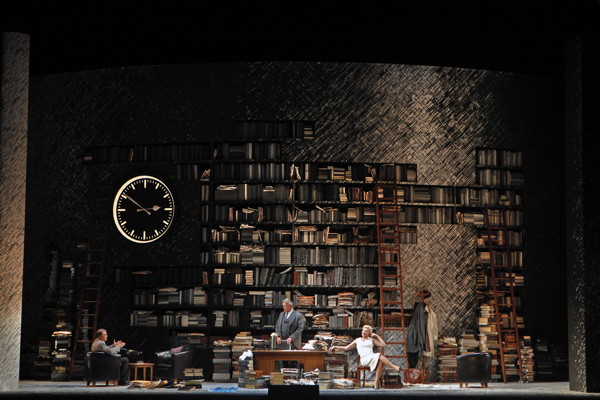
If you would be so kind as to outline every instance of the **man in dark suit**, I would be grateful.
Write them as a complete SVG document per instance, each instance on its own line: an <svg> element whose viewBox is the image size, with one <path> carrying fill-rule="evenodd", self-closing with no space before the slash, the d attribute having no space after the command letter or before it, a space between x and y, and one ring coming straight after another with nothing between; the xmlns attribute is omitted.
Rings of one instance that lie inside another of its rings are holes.
<svg viewBox="0 0 600 400"><path fill-rule="evenodd" d="M119 385L124 385L128 384L129 376L129 361L127 357L121 357L120 354L121 348L125 347L125 343L121 341L113 341L113 344L109 346L105 343L108 338L108 335L106 329L98 329L96 333L96 338L92 344L91 349L92 352L102 352L113 355L120 358L121 360Z"/></svg>
<svg viewBox="0 0 600 400"><path fill-rule="evenodd" d="M277 335L277 344L279 345L284 341L294 349L301 349L301 338L304 327L305 320L303 315L293 309L293 303L288 297L282 301L283 311L279 316L275 328Z"/></svg>

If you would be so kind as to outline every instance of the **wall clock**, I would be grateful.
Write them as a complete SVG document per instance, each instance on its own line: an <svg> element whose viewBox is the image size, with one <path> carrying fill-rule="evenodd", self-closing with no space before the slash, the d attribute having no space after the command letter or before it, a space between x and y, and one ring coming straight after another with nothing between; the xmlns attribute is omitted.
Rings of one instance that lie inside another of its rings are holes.
<svg viewBox="0 0 600 400"><path fill-rule="evenodd" d="M172 223L175 209L173 196L169 188L160 180L152 176L142 175L133 178L124 183L116 193L113 204L113 218L119 232L126 238L136 243L150 243L164 235Z"/></svg>

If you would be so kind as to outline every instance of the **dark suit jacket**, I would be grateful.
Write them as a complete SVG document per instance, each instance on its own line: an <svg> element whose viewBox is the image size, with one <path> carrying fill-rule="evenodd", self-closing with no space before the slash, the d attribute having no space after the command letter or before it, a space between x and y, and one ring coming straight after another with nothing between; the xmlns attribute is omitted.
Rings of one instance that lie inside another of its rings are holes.
<svg viewBox="0 0 600 400"><path fill-rule="evenodd" d="M304 328L305 320L304 316L299 312L294 309L288 318L285 318L285 312L281 312L277 321L275 328L277 334L281 337L282 341L288 338L292 338L292 347L295 349L301 349L301 340L302 332Z"/></svg>

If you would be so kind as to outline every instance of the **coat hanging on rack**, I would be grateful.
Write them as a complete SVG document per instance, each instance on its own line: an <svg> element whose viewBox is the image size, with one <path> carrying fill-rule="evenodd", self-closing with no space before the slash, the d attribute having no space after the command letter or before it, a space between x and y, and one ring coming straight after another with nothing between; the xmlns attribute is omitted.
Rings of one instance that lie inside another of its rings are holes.
<svg viewBox="0 0 600 400"><path fill-rule="evenodd" d="M420 352L423 356L432 357L433 353L434 340L436 340L438 335L437 324L437 319L431 308L423 301L432 295L428 290L419 290L417 294L421 301L415 303L413 310L413 316L407 330L407 347L409 363L409 368L415 368L417 364Z"/></svg>

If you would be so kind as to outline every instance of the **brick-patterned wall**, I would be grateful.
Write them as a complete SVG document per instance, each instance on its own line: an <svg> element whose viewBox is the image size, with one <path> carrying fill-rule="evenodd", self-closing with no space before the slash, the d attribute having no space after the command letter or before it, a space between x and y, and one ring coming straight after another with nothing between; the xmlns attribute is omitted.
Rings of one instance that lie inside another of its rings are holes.
<svg viewBox="0 0 600 400"><path fill-rule="evenodd" d="M19 372L21 327L23 268L25 221L27 138L27 123L29 76L29 35L5 32L2 36L0 72L2 80L0 86L0 305L0 391L16 390L18 386Z"/></svg>
<svg viewBox="0 0 600 400"><path fill-rule="evenodd" d="M548 79L488 71L435 67L378 64L272 62L160 66L91 71L34 78L32 85L29 176L24 311L24 343L35 341L35 318L44 311L36 295L48 285L47 252L56 247L67 257L85 236L81 229L87 221L89 188L93 179L105 180L116 190L125 179L140 173L154 173L173 181L175 168L163 165L141 164L82 166L83 148L92 145L178 142L226 138L231 134L232 120L274 120L305 119L317 121L317 139L313 141L294 141L284 145L283 151L287 159L309 161L388 162L417 163L419 184L464 185L475 184L475 148L481 146L523 149L526 166L526 202L544 204L549 196L556 196L555 174L547 175L561 132L557 119L560 109L559 85ZM415 286L430 288L441 335L455 335L470 327L474 315L473 231L465 227L441 225L419 225L419 244L404 249L408 304ZM198 214L196 190L183 182L173 186L181 201L178 220L163 239L147 247L126 242L115 230L110 238L109 271L120 265L192 265L197 262ZM128 341L132 347L148 337L147 330L128 328L129 293L114 285L107 286L100 321L111 333ZM537 296L550 297L544 279L549 279L549 265L565 256L560 235L532 240L539 248L526 248L535 263L527 265L526 279ZM548 213L555 215L564 212L560 202L525 209L528 232L542 232ZM547 310L548 303L532 303L530 329L546 334L544 324L557 310ZM551 270L560 272L560 266L554 264Z"/></svg>

